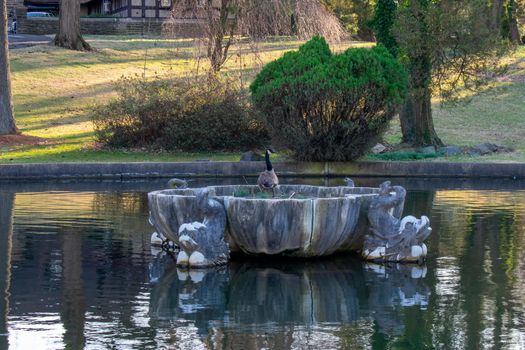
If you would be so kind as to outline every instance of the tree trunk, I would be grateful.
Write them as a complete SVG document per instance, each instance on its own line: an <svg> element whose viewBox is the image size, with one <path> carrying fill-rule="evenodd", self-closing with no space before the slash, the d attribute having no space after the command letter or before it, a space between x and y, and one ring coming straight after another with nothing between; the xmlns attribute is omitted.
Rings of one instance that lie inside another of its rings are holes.
<svg viewBox="0 0 525 350"><path fill-rule="evenodd" d="M8 46L7 15L7 9L6 0L1 0L0 9L0 135L13 134L18 132L15 124L13 111L11 85L10 74L10 68Z"/></svg>
<svg viewBox="0 0 525 350"><path fill-rule="evenodd" d="M492 11L490 22L492 30L498 33L502 32L501 31L501 21L503 14L503 10L504 0L492 0Z"/></svg>
<svg viewBox="0 0 525 350"><path fill-rule="evenodd" d="M508 23L509 29L508 27L509 32L508 34L510 39L512 43L517 44L519 44L521 41L518 22L517 17L517 9L518 3L514 0L510 0L508 6Z"/></svg>
<svg viewBox="0 0 525 350"><path fill-rule="evenodd" d="M359 27L358 29L357 36L360 40L365 41L369 41L371 42L376 41L376 38L373 31L369 28L363 28Z"/></svg>
<svg viewBox="0 0 525 350"><path fill-rule="evenodd" d="M207 7L208 16L207 16L209 32L208 37L208 58L210 59L211 71L211 75L214 75L219 72L228 58L228 53L234 37L237 26L237 15L231 16L230 9L235 6L235 1L229 0L221 0L219 8L213 6L214 2L209 0ZM215 17L217 13L219 17Z"/></svg>
<svg viewBox="0 0 525 350"><path fill-rule="evenodd" d="M438 146L443 146L442 142L435 131L434 127L432 114L431 93L429 87L424 87L414 92L413 97L412 113L414 118L414 145L423 146L433 145Z"/></svg>
<svg viewBox="0 0 525 350"><path fill-rule="evenodd" d="M522 42L521 41L518 24L516 18L512 18L509 23L509 33L511 42L515 44L519 44Z"/></svg>
<svg viewBox="0 0 525 350"><path fill-rule="evenodd" d="M436 133L434 128L432 115L431 92L430 87L432 83L432 49L429 45L428 39L430 35L427 19L428 9L429 4L428 0L411 0L408 5L419 26L413 30L418 37L420 44L419 49L408 53L409 88L410 92L405 102L400 114L400 119L403 136L403 142L418 146L423 146L432 145L439 146L443 145Z"/></svg>
<svg viewBox="0 0 525 350"><path fill-rule="evenodd" d="M431 94L429 88L421 88L411 92L405 101L399 116L402 132L402 142L417 146L425 146L429 145L442 146L443 144L434 129L431 104Z"/></svg>
<svg viewBox="0 0 525 350"><path fill-rule="evenodd" d="M414 123L415 117L413 113L414 108L413 105L414 103L412 98L409 94L406 99L399 114L400 123L402 134L402 143L414 144L415 140L415 134Z"/></svg>
<svg viewBox="0 0 525 350"><path fill-rule="evenodd" d="M80 0L60 0L59 23L59 30L54 40L55 45L69 49L81 51L87 51L92 50L90 46L82 37L80 31Z"/></svg>

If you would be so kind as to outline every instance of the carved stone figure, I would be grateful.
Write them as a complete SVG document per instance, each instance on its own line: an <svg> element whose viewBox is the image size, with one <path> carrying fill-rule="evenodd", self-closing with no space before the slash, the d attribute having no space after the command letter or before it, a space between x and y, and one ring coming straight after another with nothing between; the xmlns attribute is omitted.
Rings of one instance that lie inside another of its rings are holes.
<svg viewBox="0 0 525 350"><path fill-rule="evenodd" d="M428 217L422 216L420 220L410 215L401 219L406 193L406 191L403 187L397 186L392 186L389 180L379 186L379 195L374 199L370 205L368 213L368 218L370 226L370 233L366 236L362 252L363 257L368 260L378 261L399 262L418 262L423 260L427 253L427 247L423 242L431 233L431 229Z"/></svg>
<svg viewBox="0 0 525 350"><path fill-rule="evenodd" d="M226 223L226 211L222 204L217 200L209 197L208 189L198 192L196 204L201 213L204 218L202 222L187 223L180 226L178 234L178 242L180 247L180 251L177 257L177 265L182 267L201 268L219 265L226 264L229 258L229 247L224 239Z"/></svg>
<svg viewBox="0 0 525 350"><path fill-rule="evenodd" d="M175 178L173 178L168 181L168 186L169 188L184 189L188 188L188 183L186 180Z"/></svg>
<svg viewBox="0 0 525 350"><path fill-rule="evenodd" d="M354 182L351 178L347 177L344 180L347 187L355 187L355 183Z"/></svg>
<svg viewBox="0 0 525 350"><path fill-rule="evenodd" d="M251 185L211 186L204 188L173 189L152 192L148 195L151 221L156 231L182 249L178 263L183 266L200 266L222 264L227 257L229 250L252 255L281 255L301 257L327 256L337 252L360 250L366 259L385 261L418 261L426 256L426 247L423 242L431 232L427 216L417 219L411 216L401 218L406 192L402 187L392 186L387 181L378 188L341 186L333 187L298 185L279 185L280 197L267 199L257 197L260 188Z"/></svg>

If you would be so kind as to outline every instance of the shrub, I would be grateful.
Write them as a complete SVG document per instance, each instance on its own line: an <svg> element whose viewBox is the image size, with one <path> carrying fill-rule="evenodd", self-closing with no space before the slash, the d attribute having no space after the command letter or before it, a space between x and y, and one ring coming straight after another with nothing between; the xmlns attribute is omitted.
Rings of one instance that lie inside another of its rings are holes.
<svg viewBox="0 0 525 350"><path fill-rule="evenodd" d="M246 96L231 81L217 78L212 80L166 80L156 79L150 82L138 77L122 78L117 84L118 98L106 105L93 109L92 118L98 140L110 147L139 148L143 147L168 150L201 151L223 150L228 151L257 148L268 141L267 133L260 121L256 119Z"/></svg>
<svg viewBox="0 0 525 350"><path fill-rule="evenodd" d="M405 95L407 78L402 66L384 47L364 48L351 48L340 54L332 55L323 38L316 37L294 52L289 52L279 59L265 66L250 87L254 103L263 113L274 141L290 149L296 159L319 161L326 160L335 161L352 160L364 154L367 149L371 147L388 125L389 120L394 116Z"/></svg>

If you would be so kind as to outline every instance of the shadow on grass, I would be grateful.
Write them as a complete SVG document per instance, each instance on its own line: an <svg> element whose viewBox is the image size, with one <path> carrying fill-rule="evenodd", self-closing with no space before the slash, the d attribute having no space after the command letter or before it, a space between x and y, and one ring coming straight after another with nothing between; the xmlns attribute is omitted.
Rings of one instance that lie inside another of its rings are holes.
<svg viewBox="0 0 525 350"><path fill-rule="evenodd" d="M58 69L66 67L69 68L76 66L82 67L90 69L97 65L110 64L122 64L143 63L146 56L149 61L160 61L178 59L183 59L190 60L198 57L193 50L193 43L189 42L174 42L170 41L169 44L160 44L166 39L159 39L157 44L148 40L132 41L98 41L98 43L106 43L115 42L118 44L112 45L95 45L95 51L89 52L72 52L59 48L54 48L45 47L46 51L38 52L36 50L35 54L54 56L54 62L46 62L46 69ZM255 43L253 49L247 44L243 44L242 48L247 55L256 54L263 55L283 51L283 52L298 48L302 42L294 41L277 41L275 42L267 42ZM33 52L29 51L24 53L19 53L13 60L12 68L14 73L19 73L43 69L40 62L23 62L24 56ZM230 50L233 56L239 50L239 46L233 46ZM121 57L117 54L112 54L112 51L126 53L125 57ZM164 50L160 52L152 51L148 51L152 49ZM201 54L198 58L205 58L205 54ZM97 43L96 38L93 42Z"/></svg>
<svg viewBox="0 0 525 350"><path fill-rule="evenodd" d="M44 163L67 162L152 162L175 161L180 162L206 159L214 161L238 161L240 154L236 153L217 153L213 154L203 153L191 153L173 152L169 153L165 152L160 153L154 152L111 150L94 150L86 149L62 150L58 147L47 147L48 152L45 152L46 147L34 148L35 154L29 154L5 153L0 156L0 163Z"/></svg>

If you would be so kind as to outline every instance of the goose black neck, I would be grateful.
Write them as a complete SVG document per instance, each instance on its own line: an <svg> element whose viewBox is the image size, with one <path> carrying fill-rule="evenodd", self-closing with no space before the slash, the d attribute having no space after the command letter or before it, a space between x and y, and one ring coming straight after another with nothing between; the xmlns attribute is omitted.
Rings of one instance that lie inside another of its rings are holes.
<svg viewBox="0 0 525 350"><path fill-rule="evenodd" d="M265 159L266 163L267 171L272 171L273 169L272 162L271 164L270 158L270 154L267 150L266 152Z"/></svg>

